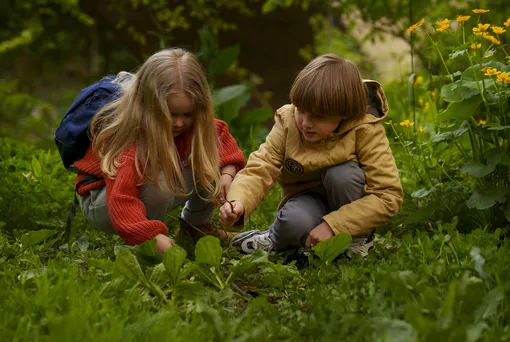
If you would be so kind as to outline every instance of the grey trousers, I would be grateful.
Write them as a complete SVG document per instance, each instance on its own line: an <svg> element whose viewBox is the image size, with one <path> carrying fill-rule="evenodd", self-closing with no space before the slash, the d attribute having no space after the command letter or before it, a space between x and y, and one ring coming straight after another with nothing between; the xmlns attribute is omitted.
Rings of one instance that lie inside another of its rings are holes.
<svg viewBox="0 0 510 342"><path fill-rule="evenodd" d="M330 167L324 173L322 186L307 192L297 195L289 200L285 204L278 212L275 220L269 229L269 236L273 243L276 251L280 251L294 247L303 247L309 233L317 226L323 222L322 217L346 204L354 201L363 197L363 189L365 182L365 176L363 170L359 164L355 162L346 162L341 164Z"/></svg>
<svg viewBox="0 0 510 342"><path fill-rule="evenodd" d="M146 216L148 220L158 220L164 222L166 213L174 209L179 206L184 205L182 213L182 218L187 222L194 225L202 225L210 222L212 218L214 210L213 202L202 200L211 197L204 191L199 191L202 198L200 198L194 188L193 177L191 169L183 168L183 174L188 191L192 191L190 195L186 197L180 197L174 196L171 192L162 190L156 187L152 182L148 182L143 185L139 197L146 209ZM111 234L115 233L106 204L106 187L91 191L89 196L85 197L81 197L81 208L86 219L93 227L107 233ZM164 183L165 180L159 180Z"/></svg>

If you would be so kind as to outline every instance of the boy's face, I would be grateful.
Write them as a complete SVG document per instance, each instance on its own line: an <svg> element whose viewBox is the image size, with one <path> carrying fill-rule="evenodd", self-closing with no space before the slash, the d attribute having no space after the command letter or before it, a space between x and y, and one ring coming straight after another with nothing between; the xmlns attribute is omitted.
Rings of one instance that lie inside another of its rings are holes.
<svg viewBox="0 0 510 342"><path fill-rule="evenodd" d="M297 126L303 137L307 141L313 143L328 138L337 128L342 120L341 116L333 116L321 117L316 115L301 111L297 108L295 108L295 118Z"/></svg>

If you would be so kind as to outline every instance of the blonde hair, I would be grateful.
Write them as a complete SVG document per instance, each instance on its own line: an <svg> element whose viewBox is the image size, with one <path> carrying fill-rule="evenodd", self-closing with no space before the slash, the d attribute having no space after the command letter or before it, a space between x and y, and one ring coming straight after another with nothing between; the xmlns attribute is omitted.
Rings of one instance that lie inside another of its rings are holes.
<svg viewBox="0 0 510 342"><path fill-rule="evenodd" d="M367 105L367 97L365 87L360 73L356 65L333 54L327 54L318 57L311 61L297 76L291 88L290 97L292 104L296 106L299 110L323 117L328 116L340 116L345 119L357 119L362 117L366 113Z"/></svg>
<svg viewBox="0 0 510 342"><path fill-rule="evenodd" d="M105 107L96 115L91 125L91 132L94 150L101 160L101 169L109 177L114 178L121 163L120 157L131 145L136 144L135 162L137 173L144 180L149 180L162 189L159 178L161 172L166 183L166 189L179 197L189 194L181 169L180 159L174 143L172 128L172 118L167 102L169 95L178 92L184 92L194 104L194 123L191 129L191 166L193 174L197 176L202 188L215 197L219 192L219 158L212 97L204 70L195 56L186 50L174 48L160 51L148 58L131 80L122 82L123 94L116 100ZM198 194L196 176L194 178L194 187Z"/></svg>

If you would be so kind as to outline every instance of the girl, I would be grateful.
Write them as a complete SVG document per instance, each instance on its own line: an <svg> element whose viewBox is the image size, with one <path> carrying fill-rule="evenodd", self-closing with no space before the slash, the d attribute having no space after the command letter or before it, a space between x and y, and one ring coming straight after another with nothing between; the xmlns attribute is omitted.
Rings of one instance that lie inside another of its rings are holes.
<svg viewBox="0 0 510 342"><path fill-rule="evenodd" d="M83 159L73 165L82 172L76 179L77 191L81 198L81 207L84 215L91 225L107 233L116 233L128 244L135 245L156 237L158 251L162 253L174 243L167 235L169 231L164 223L165 214L180 205L184 205L180 218L181 231L186 231L196 239L208 233L223 239L230 237L224 232L216 229L210 224L214 208L212 201L219 193L222 203L236 172L244 166L244 155L229 132L226 123L214 119L212 99L204 71L195 56L184 50L175 48L161 51L150 57L132 77L119 74L118 78L123 90L121 97L108 105L96 114L91 124L92 143ZM91 183L81 182L91 175L97 180Z"/></svg>
<svg viewBox="0 0 510 342"><path fill-rule="evenodd" d="M229 203L224 204L220 211L220 223L226 226L242 225L278 180L283 189L284 197L275 220L267 231L250 231L238 234L231 243L242 253L251 253L259 249L278 252L290 248L314 245L340 233L347 233L354 237L349 249L365 256L372 244L372 233L374 229L398 213L402 203L402 189L398 171L381 121L387 114L388 109L384 92L378 83L373 81L363 81L356 65L331 54L318 57L309 63L298 75L293 84L290 95L292 104L283 106L276 112L274 125L264 144L250 155L247 165L236 177L228 194Z"/></svg>

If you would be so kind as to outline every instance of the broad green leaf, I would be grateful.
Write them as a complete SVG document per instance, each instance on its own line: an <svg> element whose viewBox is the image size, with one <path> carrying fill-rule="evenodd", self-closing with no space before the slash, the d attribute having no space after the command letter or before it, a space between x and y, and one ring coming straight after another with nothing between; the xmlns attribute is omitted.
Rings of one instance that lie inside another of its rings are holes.
<svg viewBox="0 0 510 342"><path fill-rule="evenodd" d="M150 282L155 284L159 286L164 286L169 280L168 272L167 272L165 267L163 263L160 263L152 268L149 279Z"/></svg>
<svg viewBox="0 0 510 342"><path fill-rule="evenodd" d="M221 247L219 239L213 236L207 235L209 236L202 237L197 243L195 251L195 258L197 262L213 266L218 270L220 269L220 264L223 251Z"/></svg>
<svg viewBox="0 0 510 342"><path fill-rule="evenodd" d="M244 84L239 84L235 85L229 86L213 91L213 99L215 106L219 106L235 98L240 96L249 91L249 87Z"/></svg>
<svg viewBox="0 0 510 342"><path fill-rule="evenodd" d="M467 83L460 80L457 80L456 82L443 86L441 90L441 95L445 101L450 102L459 102L465 99L468 99L479 93L479 90L468 87Z"/></svg>
<svg viewBox="0 0 510 342"><path fill-rule="evenodd" d="M484 177L488 175L494 171L497 165L501 162L502 158L505 154L505 150L502 148L492 148L486 152L487 161L486 165L474 160L469 161L462 167L460 171L474 177Z"/></svg>
<svg viewBox="0 0 510 342"><path fill-rule="evenodd" d="M240 106L238 98L234 98L222 104L218 110L218 117L229 124L235 119L239 116L239 114L241 106Z"/></svg>
<svg viewBox="0 0 510 342"><path fill-rule="evenodd" d="M219 75L225 73L234 63L237 59L239 55L240 49L239 45L234 45L223 49L208 63L208 70L211 75Z"/></svg>
<svg viewBox="0 0 510 342"><path fill-rule="evenodd" d="M260 264L267 263L268 261L268 255L266 251L259 250L251 254L242 257L241 260L230 270L238 276L241 276L253 270Z"/></svg>
<svg viewBox="0 0 510 342"><path fill-rule="evenodd" d="M446 132L437 134L436 135L431 137L430 140L432 142L438 142L446 140L454 140L470 130L467 121L463 121L459 128L453 131Z"/></svg>
<svg viewBox="0 0 510 342"><path fill-rule="evenodd" d="M156 239L152 239L147 241L146 241L139 245L134 248L137 252L143 256L152 257L154 257L158 255L156 248Z"/></svg>
<svg viewBox="0 0 510 342"><path fill-rule="evenodd" d="M458 102L454 102L449 104L446 110L439 114L440 121L444 121L452 119L459 120L466 120L470 117L476 113L478 107L483 101L481 96L478 95L465 100Z"/></svg>
<svg viewBox="0 0 510 342"><path fill-rule="evenodd" d="M488 175L494 171L496 166L497 165L487 165L483 164L478 161L474 160L470 160L465 164L461 167L460 171L468 175L479 178L480 177L484 177Z"/></svg>
<svg viewBox="0 0 510 342"><path fill-rule="evenodd" d="M273 115L273 111L271 108L261 107L262 108L257 108L251 109L243 113L240 118L241 120L242 125L246 125L248 126L262 123L270 119L271 119L272 115Z"/></svg>
<svg viewBox="0 0 510 342"><path fill-rule="evenodd" d="M56 234L60 233L60 231L56 230L41 229L41 230L34 231L30 231L22 235L21 240L22 246L27 247L38 244L55 235Z"/></svg>
<svg viewBox="0 0 510 342"><path fill-rule="evenodd" d="M176 244L175 243L172 247L166 250L163 256L163 263L165 268L169 274L173 286L175 287L177 284L183 263L186 258L187 254L186 250Z"/></svg>
<svg viewBox="0 0 510 342"><path fill-rule="evenodd" d="M323 263L330 263L338 256L342 253L346 251L352 239L350 235L343 233L340 234L319 243L312 248L316 255L320 258Z"/></svg>
<svg viewBox="0 0 510 342"><path fill-rule="evenodd" d="M464 87L463 94L464 98L468 98L472 96L480 93L480 89L482 92L484 89L487 90L492 88L495 87L494 82L490 79L483 79L479 81L463 81L462 83L463 89Z"/></svg>
<svg viewBox="0 0 510 342"><path fill-rule="evenodd" d="M469 208L475 208L481 210L487 209L492 207L497 203L505 203L506 199L505 195L509 193L509 189L504 188L484 189L483 190L476 186L471 196L466 203Z"/></svg>
<svg viewBox="0 0 510 342"><path fill-rule="evenodd" d="M120 272L129 279L136 282L140 282L149 288L149 283L146 278L139 264L137 259L133 253L129 249L122 246L115 246L114 253L116 258L115 260L115 264Z"/></svg>
<svg viewBox="0 0 510 342"><path fill-rule="evenodd" d="M41 176L42 172L41 165L38 159L34 156L32 158L32 170L34 175L38 180Z"/></svg>

